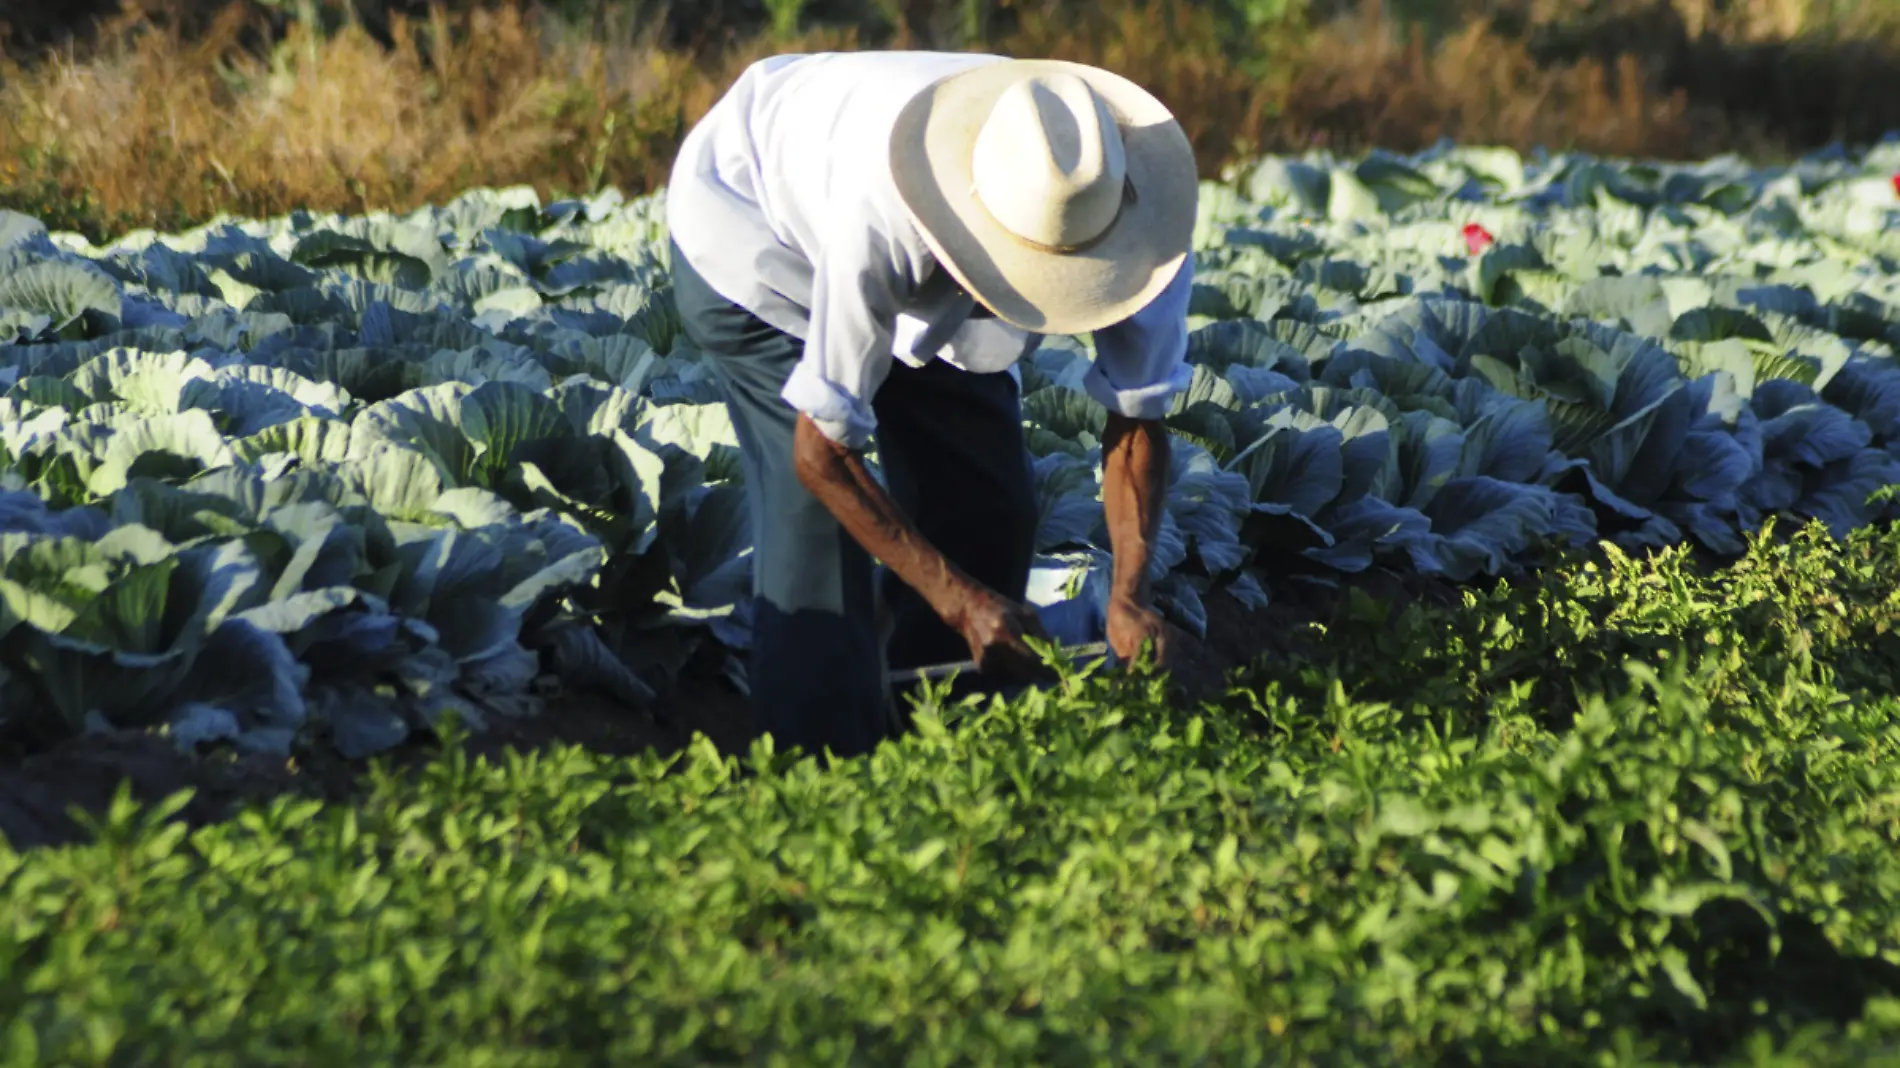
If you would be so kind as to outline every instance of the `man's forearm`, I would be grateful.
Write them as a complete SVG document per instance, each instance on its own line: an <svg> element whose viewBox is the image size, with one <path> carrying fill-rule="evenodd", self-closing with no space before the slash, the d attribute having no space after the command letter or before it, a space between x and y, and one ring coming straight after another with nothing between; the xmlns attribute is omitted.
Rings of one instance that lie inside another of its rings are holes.
<svg viewBox="0 0 1900 1068"><path fill-rule="evenodd" d="M949 621L974 582L921 534L871 474L861 455L828 439L807 416L799 416L794 435L794 465L801 483L835 516L843 527L865 550L887 566Z"/></svg>
<svg viewBox="0 0 1900 1068"><path fill-rule="evenodd" d="M1104 441L1104 506L1114 560L1111 596L1144 605L1149 601L1148 569L1164 506L1169 474L1169 439L1166 427L1160 420L1136 420L1111 412L1108 417Z"/></svg>

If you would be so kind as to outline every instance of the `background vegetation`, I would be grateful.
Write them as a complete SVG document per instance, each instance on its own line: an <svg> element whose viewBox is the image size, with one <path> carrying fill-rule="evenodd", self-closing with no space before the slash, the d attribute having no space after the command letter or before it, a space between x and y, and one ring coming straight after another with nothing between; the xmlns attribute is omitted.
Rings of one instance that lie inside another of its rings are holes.
<svg viewBox="0 0 1900 1068"><path fill-rule="evenodd" d="M679 138L747 62L777 51L872 47L979 49L1076 59L1120 70L1158 92L1183 117L1210 177L1229 161L1260 151L1422 147L1440 138L1681 159L1734 150L1770 157L1840 141L1870 141L1900 124L1900 4L1893 0L883 0L553 0L541 5L397 0L101 0L52 3L0 2L0 204L97 237L136 226L187 226L221 214L268 215L291 210L407 209L479 185L532 184L547 197L611 186L636 194L663 181Z"/></svg>

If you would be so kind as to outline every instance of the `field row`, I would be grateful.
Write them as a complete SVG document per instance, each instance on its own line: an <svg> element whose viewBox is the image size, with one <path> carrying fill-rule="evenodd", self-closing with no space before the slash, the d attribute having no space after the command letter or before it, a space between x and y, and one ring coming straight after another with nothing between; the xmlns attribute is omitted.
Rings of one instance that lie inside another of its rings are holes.
<svg viewBox="0 0 1900 1068"><path fill-rule="evenodd" d="M95 727L167 724L183 744L226 741L279 753L318 740L356 756L384 750L451 713L469 722L535 712L550 677L640 703L706 650L745 648L750 550L735 439L698 354L681 340L668 293L660 200L546 203L516 190L481 192L415 214L232 221L177 235L135 234L101 249L18 216L0 216L0 703L0 727L47 738ZM1892 517L1883 489L1900 481L1898 150L1762 170L1727 161L1675 168L1451 147L1414 157L1269 159L1203 192L1191 355L1196 377L1168 420L1179 438L1154 577L1169 614L1199 631L1210 590L1263 606L1278 581L1393 569L1456 581L1511 574L1602 538L1627 547L1692 543L1731 556L1772 516L1819 520L1839 535ZM1081 390L1088 338L1051 338L1022 366L1025 416L1042 506L1034 596L1066 639L1095 637L1107 569L1097 461L1105 413Z"/></svg>

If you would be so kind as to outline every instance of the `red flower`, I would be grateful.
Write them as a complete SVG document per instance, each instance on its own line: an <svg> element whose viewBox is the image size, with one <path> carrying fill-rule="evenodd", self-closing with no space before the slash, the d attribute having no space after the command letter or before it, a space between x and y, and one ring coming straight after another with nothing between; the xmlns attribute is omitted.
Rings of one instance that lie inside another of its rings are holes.
<svg viewBox="0 0 1900 1068"><path fill-rule="evenodd" d="M1900 173L1895 173L1892 177L1892 183L1897 197L1900 197Z"/></svg>
<svg viewBox="0 0 1900 1068"><path fill-rule="evenodd" d="M1470 255L1475 256L1495 243L1495 237L1482 226L1476 223L1468 223L1463 229L1463 233ZM1896 187L1900 189L1900 176L1896 176Z"/></svg>

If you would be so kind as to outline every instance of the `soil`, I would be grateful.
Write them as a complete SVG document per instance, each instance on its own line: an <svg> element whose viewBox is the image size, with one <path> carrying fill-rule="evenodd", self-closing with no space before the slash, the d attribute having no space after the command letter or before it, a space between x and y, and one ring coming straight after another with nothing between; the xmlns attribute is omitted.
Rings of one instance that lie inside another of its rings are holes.
<svg viewBox="0 0 1900 1068"><path fill-rule="evenodd" d="M133 798L148 805L189 787L195 794L179 816L195 827L227 818L239 808L288 794L346 803L367 785L366 762L350 762L326 748L287 759L265 755L185 754L163 737L136 730L84 735L23 757L0 757L0 836L16 850L75 841L87 833L71 813L103 814L121 784L129 784ZM463 744L471 756L499 757L507 750L527 751L563 744L579 745L604 756L678 752L702 732L725 754L743 754L756 735L747 698L721 676L704 672L687 674L649 710L636 710L599 695L565 694L549 698L542 715L520 719L495 718L488 730L467 737ZM1272 604L1256 611L1220 592L1207 597L1208 632L1205 641L1188 640L1183 659L1171 673L1176 690L1187 700L1218 696L1233 672L1262 658L1280 659L1309 650L1308 624L1328 619L1342 591L1293 580L1274 584ZM1353 584L1375 596L1393 601L1444 600L1450 588L1411 576L1367 574ZM381 756L384 763L404 770L416 768L436 753L436 742L420 739Z"/></svg>

